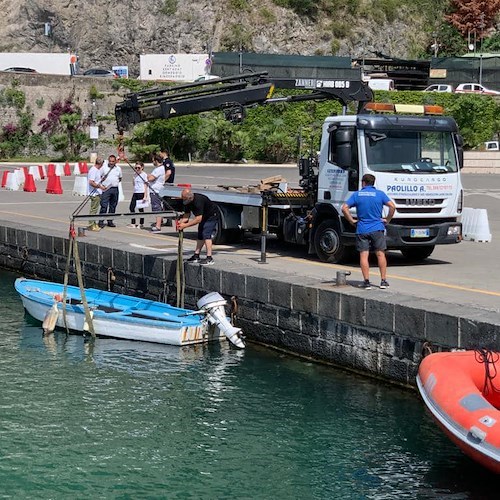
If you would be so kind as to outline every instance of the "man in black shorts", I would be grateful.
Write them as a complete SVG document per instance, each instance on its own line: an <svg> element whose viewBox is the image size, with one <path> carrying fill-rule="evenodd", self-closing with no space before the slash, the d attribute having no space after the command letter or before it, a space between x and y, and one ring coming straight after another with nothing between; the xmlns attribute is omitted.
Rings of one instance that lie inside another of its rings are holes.
<svg viewBox="0 0 500 500"><path fill-rule="evenodd" d="M181 194L185 212L183 217L179 222L177 226L180 231L188 227L198 225L198 231L196 247L194 255L187 260L187 262L198 263L201 265L212 265L214 262L212 256L212 235L216 227L217 219L217 205L206 196L198 193L192 193L190 189L184 189ZM206 259L200 260L200 252L205 244L207 255ZM193 219L189 220L191 213L195 216Z"/></svg>

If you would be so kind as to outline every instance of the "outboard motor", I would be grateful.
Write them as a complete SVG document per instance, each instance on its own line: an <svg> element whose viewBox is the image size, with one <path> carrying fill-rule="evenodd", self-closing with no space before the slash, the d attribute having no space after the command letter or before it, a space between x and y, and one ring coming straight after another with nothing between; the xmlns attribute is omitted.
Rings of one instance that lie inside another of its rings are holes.
<svg viewBox="0 0 500 500"><path fill-rule="evenodd" d="M225 299L218 292L211 292L197 301L197 308L206 312L209 323L216 326L220 331L224 333L230 342L238 348L244 348L245 344L242 338L242 332L240 328L232 326L226 316L225 307L227 303Z"/></svg>

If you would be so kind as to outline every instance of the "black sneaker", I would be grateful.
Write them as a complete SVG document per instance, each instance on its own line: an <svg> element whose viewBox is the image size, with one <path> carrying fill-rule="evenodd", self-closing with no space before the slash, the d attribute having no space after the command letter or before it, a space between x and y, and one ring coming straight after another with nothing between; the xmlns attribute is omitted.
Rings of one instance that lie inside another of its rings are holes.
<svg viewBox="0 0 500 500"><path fill-rule="evenodd" d="M186 260L186 262L195 263L200 263L200 256L198 254L194 254L194 255L190 257L190 258Z"/></svg>
<svg viewBox="0 0 500 500"><path fill-rule="evenodd" d="M381 279L380 287L381 289L385 289L389 287L389 284L387 280L383 279L382 281Z"/></svg>
<svg viewBox="0 0 500 500"><path fill-rule="evenodd" d="M110 221L112 222L108 222L108 227L118 227L113 223L115 222Z"/></svg>
<svg viewBox="0 0 500 500"><path fill-rule="evenodd" d="M214 261L212 257L207 257L207 258L200 261L199 262L200 265L213 265L214 263Z"/></svg>
<svg viewBox="0 0 500 500"><path fill-rule="evenodd" d="M372 288L372 286L369 280L364 280L363 285L362 283L361 288L365 289L367 290Z"/></svg>

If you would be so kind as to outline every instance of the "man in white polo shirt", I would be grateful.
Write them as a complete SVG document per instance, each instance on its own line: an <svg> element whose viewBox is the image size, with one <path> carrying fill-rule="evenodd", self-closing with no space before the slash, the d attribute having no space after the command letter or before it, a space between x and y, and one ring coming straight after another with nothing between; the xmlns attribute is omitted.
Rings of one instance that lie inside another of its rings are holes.
<svg viewBox="0 0 500 500"><path fill-rule="evenodd" d="M118 186L122 178L122 170L116 163L116 156L111 154L108 158L108 164L101 168L101 183L103 187L103 191L101 195L100 204L100 214L115 213L117 204L118 204L119 192ZM108 219L107 224L110 227L116 227L112 219ZM99 220L99 227L104 227L104 220Z"/></svg>

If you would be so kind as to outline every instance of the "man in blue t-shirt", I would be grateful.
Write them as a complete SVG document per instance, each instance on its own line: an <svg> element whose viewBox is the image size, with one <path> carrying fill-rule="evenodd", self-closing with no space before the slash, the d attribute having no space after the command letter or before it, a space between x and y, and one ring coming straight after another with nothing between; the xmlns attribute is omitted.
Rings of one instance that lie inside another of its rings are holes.
<svg viewBox="0 0 500 500"><path fill-rule="evenodd" d="M369 290L371 286L369 278L369 251L374 251L377 257L381 278L380 288L386 289L389 285L386 279L387 262L385 254L386 246L385 225L389 223L395 212L395 204L383 191L377 190L374 186L376 177L370 174L365 174L362 178L362 189L352 194L342 207L343 215L349 223L356 226L356 248L360 254L360 265L364 280L362 287ZM349 209L356 207L357 219L353 219ZM382 217L384 204L389 210L386 218Z"/></svg>

